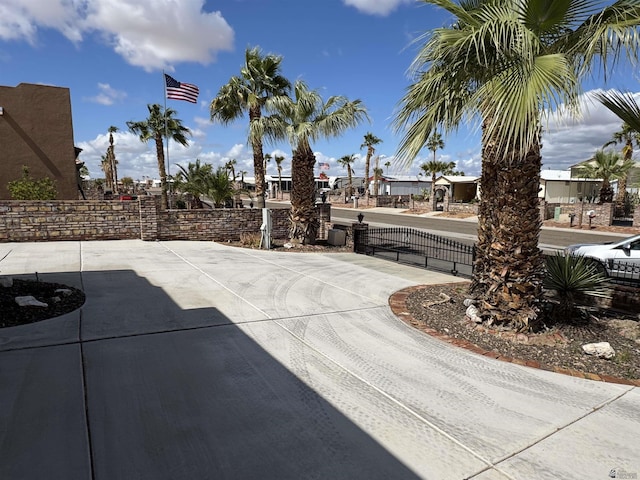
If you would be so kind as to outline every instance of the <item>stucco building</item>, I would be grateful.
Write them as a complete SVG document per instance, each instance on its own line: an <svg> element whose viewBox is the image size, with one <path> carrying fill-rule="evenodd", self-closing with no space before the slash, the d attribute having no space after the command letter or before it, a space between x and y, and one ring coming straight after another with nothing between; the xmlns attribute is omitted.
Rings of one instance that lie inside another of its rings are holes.
<svg viewBox="0 0 640 480"><path fill-rule="evenodd" d="M74 146L70 93L68 88L21 83L15 87L0 86L0 199L10 199L8 182L21 178L23 166L27 166L33 179L48 177L55 181L58 199L78 199L78 189L76 163L77 151Z"/></svg>

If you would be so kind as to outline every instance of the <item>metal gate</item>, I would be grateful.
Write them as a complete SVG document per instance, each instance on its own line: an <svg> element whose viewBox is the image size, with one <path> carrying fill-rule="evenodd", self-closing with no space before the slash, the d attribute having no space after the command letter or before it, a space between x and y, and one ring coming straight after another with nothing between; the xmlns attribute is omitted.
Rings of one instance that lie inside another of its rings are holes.
<svg viewBox="0 0 640 480"><path fill-rule="evenodd" d="M474 245L468 245L461 242L410 228L397 227L393 228L380 228L354 229L354 251L357 253L381 257L400 262L468 277L472 276L476 251Z"/></svg>

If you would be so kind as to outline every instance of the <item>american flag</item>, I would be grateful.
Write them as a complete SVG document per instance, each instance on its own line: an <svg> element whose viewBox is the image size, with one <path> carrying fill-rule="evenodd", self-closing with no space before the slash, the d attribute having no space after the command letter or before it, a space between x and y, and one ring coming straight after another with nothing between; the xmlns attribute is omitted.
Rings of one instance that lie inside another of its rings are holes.
<svg viewBox="0 0 640 480"><path fill-rule="evenodd" d="M329 163L319 162L319 166L320 170L328 170L330 169L330 165Z"/></svg>
<svg viewBox="0 0 640 480"><path fill-rule="evenodd" d="M165 73L166 89L166 94L168 99L181 100L187 101L193 103L197 103L197 99L199 94L199 89L196 85L180 82Z"/></svg>

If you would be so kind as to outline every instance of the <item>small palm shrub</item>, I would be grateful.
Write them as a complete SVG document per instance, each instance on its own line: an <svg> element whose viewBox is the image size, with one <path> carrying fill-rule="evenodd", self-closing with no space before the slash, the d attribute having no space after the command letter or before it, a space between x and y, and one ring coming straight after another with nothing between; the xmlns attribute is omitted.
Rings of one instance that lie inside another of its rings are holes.
<svg viewBox="0 0 640 480"><path fill-rule="evenodd" d="M588 318L587 310L594 298L610 298L611 294L607 276L592 259L574 255L565 255L559 252L552 256L546 256L546 272L543 285L550 295L551 316L556 321L570 323Z"/></svg>

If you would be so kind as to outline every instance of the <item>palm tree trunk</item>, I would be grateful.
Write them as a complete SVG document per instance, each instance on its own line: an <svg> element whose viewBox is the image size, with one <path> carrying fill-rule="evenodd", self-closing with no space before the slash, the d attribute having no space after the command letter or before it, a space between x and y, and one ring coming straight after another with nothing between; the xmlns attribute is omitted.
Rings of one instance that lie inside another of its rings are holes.
<svg viewBox="0 0 640 480"><path fill-rule="evenodd" d="M263 147L262 140L259 138L255 138L252 142L253 158L254 162L255 186L258 208L265 208L265 173ZM261 118L261 110L260 106L250 107L249 111L250 123Z"/></svg>
<svg viewBox="0 0 640 480"><path fill-rule="evenodd" d="M292 159L291 219L291 225L289 235L292 241L304 244L314 244L316 239L319 226L315 211L314 200L315 186L314 177L315 157L311 148L307 145L301 145L294 151Z"/></svg>
<svg viewBox="0 0 640 480"><path fill-rule="evenodd" d="M348 174L349 190L349 197L350 199L352 195L353 196L352 177L352 171L350 165L347 166L348 170Z"/></svg>
<svg viewBox="0 0 640 480"><path fill-rule="evenodd" d="M471 288L480 299L479 306L482 315L492 323L507 325L518 330L535 330L539 325L540 306L542 299L542 284L544 273L544 257L537 245L541 226L538 196L541 165L540 147L537 143L522 159L519 152L511 152L511 165L505 166L506 156L497 150L492 142L486 142L483 146L482 172L481 181L482 191L478 214L478 231L477 258L474 268L474 276Z"/></svg>
<svg viewBox="0 0 640 480"><path fill-rule="evenodd" d="M370 160L373 154L373 149L370 147L368 147L367 153L365 161L365 188L366 202L368 206L369 204L369 176L370 164Z"/></svg>
<svg viewBox="0 0 640 480"><path fill-rule="evenodd" d="M162 136L158 133L155 137L156 149L159 173L161 185L161 209L165 211L168 207L167 188L167 180L165 162L163 142Z"/></svg>

